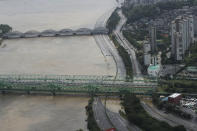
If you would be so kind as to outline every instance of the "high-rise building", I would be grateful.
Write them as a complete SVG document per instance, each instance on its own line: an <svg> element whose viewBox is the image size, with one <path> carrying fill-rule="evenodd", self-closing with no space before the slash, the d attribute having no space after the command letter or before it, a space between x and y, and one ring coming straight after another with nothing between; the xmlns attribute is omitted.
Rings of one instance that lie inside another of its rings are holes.
<svg viewBox="0 0 197 131"><path fill-rule="evenodd" d="M197 16L194 16L194 34L197 35Z"/></svg>
<svg viewBox="0 0 197 131"><path fill-rule="evenodd" d="M144 55L144 65L149 66L151 63L151 54L150 53L151 49L150 45L148 41L143 41Z"/></svg>
<svg viewBox="0 0 197 131"><path fill-rule="evenodd" d="M187 49L189 48L190 44L194 42L194 29L193 16L191 15L188 16L184 15L182 16L178 16L173 22L172 20L171 27L171 38L172 48L171 53L173 58L174 56L175 60L183 60L184 55Z"/></svg>
<svg viewBox="0 0 197 131"><path fill-rule="evenodd" d="M156 36L156 27L152 26L150 28L150 35L151 39L150 37L151 47L151 52L154 54L157 50Z"/></svg>

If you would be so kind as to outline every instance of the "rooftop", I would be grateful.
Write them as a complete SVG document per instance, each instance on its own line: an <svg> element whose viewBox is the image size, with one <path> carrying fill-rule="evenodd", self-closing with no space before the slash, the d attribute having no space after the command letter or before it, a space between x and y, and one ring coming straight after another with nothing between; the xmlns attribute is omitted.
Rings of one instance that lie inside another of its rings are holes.
<svg viewBox="0 0 197 131"><path fill-rule="evenodd" d="M186 68L187 71L192 72L197 72L197 67L193 66L190 66Z"/></svg>
<svg viewBox="0 0 197 131"><path fill-rule="evenodd" d="M169 96L170 98L174 98L180 96L182 94L178 93L174 93Z"/></svg>
<svg viewBox="0 0 197 131"><path fill-rule="evenodd" d="M160 65L159 64L157 65L151 65L147 68L150 70L156 70L160 69Z"/></svg>

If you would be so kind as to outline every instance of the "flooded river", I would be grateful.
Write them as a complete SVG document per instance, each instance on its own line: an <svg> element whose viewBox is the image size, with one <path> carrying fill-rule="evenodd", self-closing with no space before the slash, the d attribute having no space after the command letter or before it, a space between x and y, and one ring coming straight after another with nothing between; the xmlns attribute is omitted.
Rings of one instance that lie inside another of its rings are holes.
<svg viewBox="0 0 197 131"><path fill-rule="evenodd" d="M55 37L22 39L6 40L3 42L0 48L0 74L24 73L29 74L46 74L69 75L115 75L116 69L115 64L112 57L104 57L94 39L92 36L79 36L75 37L63 37L59 38ZM77 29L83 27L94 28L97 20L106 12L112 9L116 4L116 0L0 0L0 24L7 24L13 27L13 30L15 30L23 32L31 30L44 31L42 30L50 29L59 30L65 28ZM0 123L1 131L75 131L79 129L87 130L86 125L86 118L85 107L87 104L89 98L79 97L55 96L37 96L15 95L0 95ZM117 112L119 109L119 102L111 101L108 104L111 109Z"/></svg>
<svg viewBox="0 0 197 131"><path fill-rule="evenodd" d="M75 131L79 129L84 129L82 130L87 131L86 120L87 116L86 115L85 107L88 103L89 97L57 96L38 96L20 95L0 95L0 123L1 131ZM107 106L111 111L117 112L121 109L120 106L120 101L117 99L107 99Z"/></svg>
<svg viewBox="0 0 197 131"><path fill-rule="evenodd" d="M116 67L114 62L111 57L107 57L107 58L103 56L100 49L95 42L94 38L90 36L81 36L79 37L55 37L37 38L21 39L5 40L0 47L0 61L3 61L0 65L0 74L44 74L67 75L110 75L114 76L116 71Z"/></svg>
<svg viewBox="0 0 197 131"><path fill-rule="evenodd" d="M86 125L86 118L85 107L88 103L88 98L80 97L58 96L37 96L15 95L3 95L5 96L0 95L0 123L1 131L75 131L79 129L87 130Z"/></svg>

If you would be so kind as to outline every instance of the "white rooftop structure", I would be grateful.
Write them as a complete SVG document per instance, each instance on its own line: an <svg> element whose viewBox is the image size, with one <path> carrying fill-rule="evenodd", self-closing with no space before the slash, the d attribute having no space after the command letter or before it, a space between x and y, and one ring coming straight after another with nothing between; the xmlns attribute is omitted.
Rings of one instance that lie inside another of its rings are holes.
<svg viewBox="0 0 197 131"><path fill-rule="evenodd" d="M171 98L175 98L181 95L180 93L174 93L169 96Z"/></svg>
<svg viewBox="0 0 197 131"><path fill-rule="evenodd" d="M147 70L149 76L157 77L159 75L160 69L160 65L159 64L155 65L151 65L153 64L149 65L148 69Z"/></svg>

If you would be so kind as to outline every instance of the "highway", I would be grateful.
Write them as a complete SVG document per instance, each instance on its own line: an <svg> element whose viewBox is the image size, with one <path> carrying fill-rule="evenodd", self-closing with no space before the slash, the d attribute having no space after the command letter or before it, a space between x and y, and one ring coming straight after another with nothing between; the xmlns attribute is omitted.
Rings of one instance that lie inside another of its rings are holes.
<svg viewBox="0 0 197 131"><path fill-rule="evenodd" d="M137 51L132 45L132 44L127 41L125 37L124 39L124 37L121 30L123 26L126 22L127 20L125 16L123 15L121 10L119 10L117 11L121 19L120 19L119 23L116 28L114 32L119 43L123 46L130 56L130 57L132 64L133 71L134 75L136 78L140 78L143 79L142 77L141 70L140 70L138 61L136 57L135 51Z"/></svg>
<svg viewBox="0 0 197 131"><path fill-rule="evenodd" d="M192 121L188 121L180 118L171 114L167 114L162 111L159 110L155 107L149 105L144 102L141 102L141 104L148 114L152 116L153 117L158 120L167 122L169 125L174 126L180 125L184 125L187 130L190 131L196 131L197 129L197 125L196 123Z"/></svg>
<svg viewBox="0 0 197 131"><path fill-rule="evenodd" d="M100 100L101 99L95 98L94 99L93 108L94 116L98 125L100 129L104 131L105 130L111 128L113 128L112 124L110 123L107 117L105 112L105 108Z"/></svg>
<svg viewBox="0 0 197 131"><path fill-rule="evenodd" d="M112 57L116 65L116 78L122 78L122 79L126 78L126 71L125 66L121 57L120 57L118 52L115 46L108 36L109 35L95 35L94 37L97 44L101 50L102 53L106 59L107 61L108 57ZM95 23L95 28L102 27L106 27L107 20L108 20L112 13L115 9L115 7L111 9L98 19L96 25Z"/></svg>
<svg viewBox="0 0 197 131"><path fill-rule="evenodd" d="M117 113L115 113L107 109L105 111L105 106L104 106L99 98L95 98L94 100L93 109L94 115L98 125L99 126L101 130L105 130L111 128L116 128L117 131L142 131L139 128L134 125L131 125L128 121L123 118Z"/></svg>
<svg viewBox="0 0 197 131"><path fill-rule="evenodd" d="M118 113L113 112L107 109L106 112L110 120L115 127L118 131L141 131L141 129L140 129L136 126L134 124L130 124L127 120L120 116L120 114Z"/></svg>

